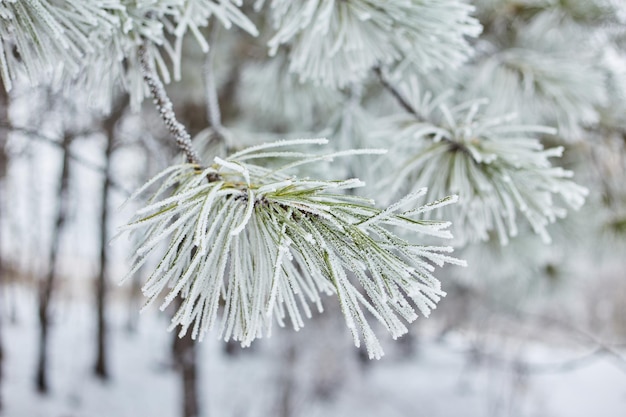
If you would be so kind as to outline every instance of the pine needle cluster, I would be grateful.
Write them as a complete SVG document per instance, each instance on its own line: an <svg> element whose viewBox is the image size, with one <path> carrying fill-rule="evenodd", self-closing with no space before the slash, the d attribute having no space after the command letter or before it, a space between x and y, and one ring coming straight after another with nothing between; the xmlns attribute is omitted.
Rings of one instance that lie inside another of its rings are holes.
<svg viewBox="0 0 626 417"><path fill-rule="evenodd" d="M437 199L449 194L459 194L460 204L444 208L440 214L453 221L461 244L471 241L488 240L491 232L495 232L503 245L518 234L518 214L522 215L534 231L547 243L551 240L546 228L551 223L566 216L567 210L559 202L578 210L584 203L588 190L572 181L573 172L552 165L550 159L562 156L563 147L544 149L540 137L556 134L556 130L545 126L515 124L515 116L492 117L480 114L487 101L476 100L454 105L447 102L445 95L433 99L429 94L422 96L416 82L405 85L401 91L411 100L414 113L404 113L388 117L381 126L381 135L397 132L387 159L379 165L386 171L386 180L381 181L381 191L393 195L419 188L419 184L429 184L428 199Z"/></svg>
<svg viewBox="0 0 626 417"><path fill-rule="evenodd" d="M336 295L357 347L362 336L370 357L378 358L384 353L368 321L374 317L396 338L408 331L404 323L415 320L418 311L426 317L444 294L437 279L433 275L434 267L447 263L465 264L449 255L453 248L415 244L401 237L393 230L400 230L442 238L451 238L448 222L420 220L419 215L457 201L453 196L416 208L413 203L427 192L419 190L385 209L376 208L372 201L342 192L363 185L359 180L323 181L298 178L286 172L300 165L361 153L380 153L376 151L350 151L324 155L306 154L288 149L294 145L323 144L326 140L297 140L276 142L249 148L222 159L216 157L213 166L203 170L191 164L173 166L159 174L138 191L137 196L154 184L158 184L147 205L138 211L135 220L123 230L141 230L143 236L136 252L133 275L165 241L165 254L143 287L144 294L153 302L165 293L162 310L179 296L184 300L172 320L172 328L181 325L181 335L191 330L192 337L202 339L205 333L219 323L219 335L226 340L233 339L247 346L256 338L269 334L274 320L283 327L287 318L296 331L304 325L303 316L312 316L310 304L322 311L322 294ZM291 161L272 169L254 165L254 159L277 158Z"/></svg>

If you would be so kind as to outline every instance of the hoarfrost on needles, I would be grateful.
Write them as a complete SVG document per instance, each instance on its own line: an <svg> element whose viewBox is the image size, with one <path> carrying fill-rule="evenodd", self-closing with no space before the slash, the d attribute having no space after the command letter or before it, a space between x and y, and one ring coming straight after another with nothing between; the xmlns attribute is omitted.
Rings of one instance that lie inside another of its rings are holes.
<svg viewBox="0 0 626 417"><path fill-rule="evenodd" d="M255 339L269 333L274 320L282 327L288 318L295 330L304 325L303 317L311 317L310 303L322 310L322 294L335 294L357 347L363 337L370 356L378 358L384 353L369 323L368 314L377 319L395 338L408 331L402 320L412 322L417 316L411 302L426 316L444 294L433 274L433 265L441 266L445 263L465 264L447 254L452 248L418 245L401 237L392 230L403 229L440 238L451 238L448 222L424 221L411 215L454 202L454 197L420 209L404 210L425 194L425 190L411 194L385 210L375 208L370 200L339 191L364 185L356 180L328 181L301 179L287 173L290 167L345 155L380 151L348 151L326 155L306 155L272 169L250 164L249 160L270 154L292 156L297 154L275 150L298 145L326 142L319 140L290 140L261 145L241 151L224 160L216 157L216 163L203 171L189 164L172 167L149 183L160 185L150 198L148 206L138 211L135 220L123 229L143 231L131 274L146 262L150 253L159 250L159 242L167 242L167 252L142 288L150 303L166 293L162 309L180 295L183 301L172 320L172 328L180 325L181 336L191 329L192 337L200 339L221 320L219 335L226 340L233 339L247 346ZM220 179L207 182L209 173Z"/></svg>

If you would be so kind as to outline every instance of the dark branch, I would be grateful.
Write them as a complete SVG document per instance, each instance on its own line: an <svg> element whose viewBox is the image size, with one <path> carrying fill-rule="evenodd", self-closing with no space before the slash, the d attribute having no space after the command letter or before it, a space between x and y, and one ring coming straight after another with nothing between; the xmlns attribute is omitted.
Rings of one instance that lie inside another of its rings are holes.
<svg viewBox="0 0 626 417"><path fill-rule="evenodd" d="M145 43L139 47L138 54L144 80L148 86L155 105L161 118L170 132L174 137L178 146L185 154L188 162L200 166L201 162L197 153L193 148L190 136L185 127L178 121L174 112L172 103L168 96L162 83L150 62L147 50Z"/></svg>
<svg viewBox="0 0 626 417"><path fill-rule="evenodd" d="M60 141L45 135L35 130L22 127L0 124L0 130L6 130L21 133L27 137L36 140L49 144L62 150L63 145ZM84 167L104 175L105 172L103 167L78 155L68 150L68 156L70 159ZM121 185L111 178L110 183L111 188L127 196L131 196L131 193ZM89 131L76 134L74 136L87 136L93 134L100 133L97 131Z"/></svg>
<svg viewBox="0 0 626 417"><path fill-rule="evenodd" d="M409 102L396 87L389 82L384 76L380 67L376 67L374 70L381 84L386 90L390 92L399 104L409 113L413 115L420 121L426 121L426 118L416 109Z"/></svg>
<svg viewBox="0 0 626 417"><path fill-rule="evenodd" d="M427 118L418 111L402 94L398 89L385 78L380 67L375 67L374 70L381 84L396 100L400 106L410 114L414 116L417 121L422 122L428 122ZM460 151L465 153L468 155L478 164L481 162L475 161L473 155L464 144L452 139L443 137L441 141L450 144L450 152Z"/></svg>

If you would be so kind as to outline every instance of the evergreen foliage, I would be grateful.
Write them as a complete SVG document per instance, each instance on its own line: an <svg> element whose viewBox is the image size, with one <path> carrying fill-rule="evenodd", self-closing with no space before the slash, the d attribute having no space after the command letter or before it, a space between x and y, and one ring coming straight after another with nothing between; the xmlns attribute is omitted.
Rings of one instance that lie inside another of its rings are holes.
<svg viewBox="0 0 626 417"><path fill-rule="evenodd" d="M136 111L149 95L189 163L169 167L142 187L133 198L151 195L126 229L140 235L131 275L154 255L160 260L143 288L150 303L164 296L163 308L178 297L183 299L171 325L200 338L220 321L219 336L249 345L255 338L268 334L273 321L300 329L313 304L321 311L322 294L335 294L357 345L362 337L372 358L383 354L369 322L373 316L396 338L401 335L418 311L426 316L443 294L433 266L465 263L449 255L452 249L436 242L456 235L453 245L459 248L495 237L502 246L527 229L550 241L549 225L583 205L589 191L572 180L574 167L562 168L559 158L572 148L586 159L590 149L623 139L626 106L625 5L617 0L482 0L471 3L461 0L0 0L0 76L5 89L42 84L63 92L86 91L94 107L107 111L118 89L129 93ZM202 89L183 78L183 66L194 49L212 56L207 66L189 65L190 70L206 77L210 126L192 141L161 84L183 79L173 88L182 98ZM319 154L311 149L327 141L317 139L272 141L276 136L303 137L328 136L329 154ZM216 88L232 108L228 121L220 125Z"/></svg>
<svg viewBox="0 0 626 417"><path fill-rule="evenodd" d="M192 337L203 336L215 323L220 301L224 302L220 335L226 340L232 338L247 346L257 337L269 332L274 318L282 325L287 315L296 331L304 325L301 310L310 318L310 302L322 311L320 293L337 294L348 327L358 347L360 332L371 357L381 357L382 350L369 324L363 308L381 322L395 338L408 331L398 316L410 322L418 317L406 298L412 300L422 314L427 316L443 294L439 282L432 274L435 265L441 266L445 263L465 264L447 255L453 248L417 245L402 238L392 231L398 229L449 239L448 222L417 220L415 216L454 202L457 198L445 198L435 203L407 210L426 190L419 190L384 210L376 208L370 200L341 192L364 185L359 180L325 181L301 179L285 173L298 165L371 151L340 152L328 155L314 155L283 149L288 146L316 143L323 144L325 140L299 140L277 142L258 146L235 153L226 160L216 157L213 165L203 171L192 165L173 166L146 184L161 183L128 229L146 230L136 254L134 273L165 240L169 242L165 255L144 286L144 292L152 302L169 286L162 310L179 294L185 299L172 321L172 328L181 324L181 337L192 326ZM251 164L252 161L266 158L290 159L290 163L271 169ZM356 277L358 287L352 282L351 277Z"/></svg>
<svg viewBox="0 0 626 417"><path fill-rule="evenodd" d="M485 102L476 100L450 106L443 97L432 98L428 95L421 97L417 84L404 88L410 98L412 112L393 115L381 121L380 135L398 132L387 158L381 162L386 167L394 164L397 168L381 182L381 192L394 194L429 183L428 199L437 199L454 192L465 197L457 207L442 209L445 218L454 220L461 245L467 241L488 240L490 232L495 231L502 245L518 234L517 213L521 213L527 220L535 233L539 233L546 242L551 241L545 226L566 215L566 210L555 202L553 196L557 196L571 208L578 209L583 205L588 191L570 180L573 172L552 166L549 158L562 157L563 147L544 149L538 137L542 135L554 135L557 131L543 126L516 125L512 117L491 117L480 115Z"/></svg>

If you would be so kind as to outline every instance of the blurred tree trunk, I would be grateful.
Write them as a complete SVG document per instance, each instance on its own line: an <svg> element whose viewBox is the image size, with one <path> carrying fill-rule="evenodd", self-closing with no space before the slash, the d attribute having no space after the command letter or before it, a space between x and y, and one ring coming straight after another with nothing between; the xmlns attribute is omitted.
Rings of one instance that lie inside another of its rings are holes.
<svg viewBox="0 0 626 417"><path fill-rule="evenodd" d="M288 345L287 343L285 356L282 368L282 373L281 377L278 407L278 417L293 417L295 409L295 376L294 376L297 357L295 342L293 339L293 335L290 335Z"/></svg>
<svg viewBox="0 0 626 417"><path fill-rule="evenodd" d="M144 265L132 276L127 299L128 313L125 327L128 333L136 333L139 318L139 312L141 308L141 295L142 279L146 265ZM144 178L145 182L154 174L155 166L158 166L158 156L165 158L163 154L159 155L159 150L155 143L144 138L140 137L139 142L141 147L141 151L145 153Z"/></svg>
<svg viewBox="0 0 626 417"><path fill-rule="evenodd" d="M172 347L174 363L176 369L180 374L181 378L182 398L182 417L198 417L200 414L200 406L198 392L199 383L198 382L198 375L197 350L196 341L191 338L191 332L188 332L184 337L180 338L177 333L173 332L174 339ZM176 309L180 306L181 299L178 298Z"/></svg>
<svg viewBox="0 0 626 417"><path fill-rule="evenodd" d="M45 279L40 282L39 289L39 304L38 308L39 328L39 346L36 375L36 387L38 392L44 394L49 391L48 366L48 347L50 320L50 305L57 274L57 262L61 233L66 220L68 208L68 194L70 171L70 155L69 148L73 137L66 131L62 141L62 166L57 197L57 207L55 223L52 238L48 261L48 273Z"/></svg>
<svg viewBox="0 0 626 417"><path fill-rule="evenodd" d="M128 296L128 314L126 324L126 329L128 333L136 333L139 317L141 292L141 282L144 271L144 266L136 272L132 278Z"/></svg>
<svg viewBox="0 0 626 417"><path fill-rule="evenodd" d="M111 186L111 158L114 150L115 140L115 130L126 109L126 98L120 100L114 105L110 115L102 123L106 139L104 177L101 198L100 229L100 250L99 271L96 286L97 328L96 359L94 369L96 376L103 379L109 379L108 355L106 306L108 293L107 277L108 269L109 247L108 243L109 239L108 227L109 219L109 205Z"/></svg>
<svg viewBox="0 0 626 417"><path fill-rule="evenodd" d="M2 413L3 405L2 389L3 375L3 374L4 352L2 332L2 322L3 318L4 317L0 316L0 413Z"/></svg>
<svg viewBox="0 0 626 417"><path fill-rule="evenodd" d="M0 220L2 219L3 209L1 202L4 201L4 196L2 195L4 178L6 174L7 164L7 157L5 152L6 134L6 130L0 128ZM3 407L2 388L3 376L4 354L4 343L2 335L3 319L4 318L0 310L0 413ZM8 97L3 86L0 82L0 125L8 125ZM2 230L2 224L0 221L0 296L3 292L5 283L4 276L5 270L4 272L3 256L1 244Z"/></svg>
<svg viewBox="0 0 626 417"><path fill-rule="evenodd" d="M397 340L398 355L400 359L409 360L413 359L418 354L419 350L420 341L419 334L419 322L415 322L407 327L409 327L409 331Z"/></svg>
<svg viewBox="0 0 626 417"><path fill-rule="evenodd" d="M4 353L3 341L2 332L2 324L3 318L0 314L0 413L2 413L3 405L2 389L3 375Z"/></svg>

